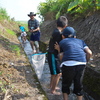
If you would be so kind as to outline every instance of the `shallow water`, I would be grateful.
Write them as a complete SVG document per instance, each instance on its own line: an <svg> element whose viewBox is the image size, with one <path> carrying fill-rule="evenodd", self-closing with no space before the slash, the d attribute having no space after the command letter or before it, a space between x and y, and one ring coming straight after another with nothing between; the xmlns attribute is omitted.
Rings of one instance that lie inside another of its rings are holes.
<svg viewBox="0 0 100 100"><path fill-rule="evenodd" d="M46 57L46 55L44 60L46 61L42 61L41 59L41 62L39 66L40 67L41 63L42 64L42 68L37 68L35 68L34 63L35 63L33 59L32 61L33 57L32 59L32 49L29 41L27 39L26 43L22 44L21 38L19 36L18 40L19 39L21 43L23 48L24 48L24 50L32 66L35 70L38 78L39 78L39 80L43 89L46 93L47 96L49 100L63 100L62 94L60 95L52 95L50 92L49 87L50 77L50 73L47 60ZM69 96L69 100L77 100L77 98L75 94L71 93ZM61 93L61 78L58 84L58 88L60 88L56 91L59 92ZM84 99L82 100L95 100L91 98L92 99L87 98L89 99L82 98ZM38 57L36 58L41 58L39 57L43 55L41 55L34 55ZM71 87L71 91L73 88L73 84ZM41 71L41 75L40 73ZM37 74L39 73L39 75ZM37 72L38 70L38 73Z"/></svg>

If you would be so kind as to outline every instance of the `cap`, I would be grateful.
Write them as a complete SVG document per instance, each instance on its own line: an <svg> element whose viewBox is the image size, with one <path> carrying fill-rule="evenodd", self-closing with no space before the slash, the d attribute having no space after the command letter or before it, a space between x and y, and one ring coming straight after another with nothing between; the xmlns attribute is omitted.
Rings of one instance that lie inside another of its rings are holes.
<svg viewBox="0 0 100 100"><path fill-rule="evenodd" d="M68 37L72 37L76 36L76 32L73 27L67 27L63 30L62 35L64 35L67 39Z"/></svg>

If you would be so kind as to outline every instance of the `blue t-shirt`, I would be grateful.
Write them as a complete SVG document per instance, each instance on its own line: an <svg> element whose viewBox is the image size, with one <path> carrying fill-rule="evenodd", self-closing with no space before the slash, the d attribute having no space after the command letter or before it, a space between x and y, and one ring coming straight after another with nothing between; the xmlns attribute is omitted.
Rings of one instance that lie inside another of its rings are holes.
<svg viewBox="0 0 100 100"><path fill-rule="evenodd" d="M19 27L22 32L25 32L25 28L22 26Z"/></svg>
<svg viewBox="0 0 100 100"><path fill-rule="evenodd" d="M63 55L62 62L67 61L71 61L72 60L73 61L86 62L86 55L84 51L84 47L87 46L84 41L79 39L73 38L66 38L62 40L61 40L59 44L64 53Z"/></svg>

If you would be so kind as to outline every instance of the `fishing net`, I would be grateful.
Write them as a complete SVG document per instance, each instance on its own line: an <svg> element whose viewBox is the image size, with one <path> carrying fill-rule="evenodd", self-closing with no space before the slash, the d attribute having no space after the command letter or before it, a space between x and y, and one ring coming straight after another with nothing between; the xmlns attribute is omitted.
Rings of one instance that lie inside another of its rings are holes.
<svg viewBox="0 0 100 100"><path fill-rule="evenodd" d="M46 57L46 53L40 53L38 54L33 54L32 57L32 63L38 78L38 79L42 79L41 78L43 71Z"/></svg>

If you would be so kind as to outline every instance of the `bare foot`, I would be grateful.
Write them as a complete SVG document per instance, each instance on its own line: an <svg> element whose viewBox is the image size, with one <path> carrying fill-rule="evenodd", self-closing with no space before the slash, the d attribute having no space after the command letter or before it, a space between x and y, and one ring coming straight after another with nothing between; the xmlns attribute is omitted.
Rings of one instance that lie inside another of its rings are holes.
<svg viewBox="0 0 100 100"><path fill-rule="evenodd" d="M56 90L60 90L60 88L58 87L56 87Z"/></svg>
<svg viewBox="0 0 100 100"><path fill-rule="evenodd" d="M61 95L61 93L60 92L52 91L51 90L51 94L56 95Z"/></svg>

